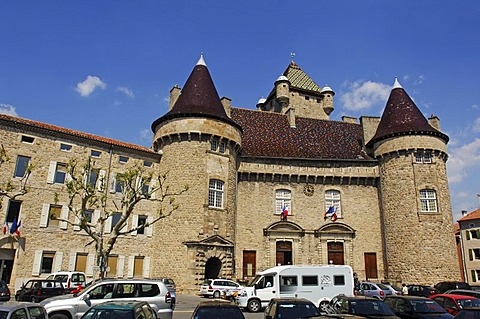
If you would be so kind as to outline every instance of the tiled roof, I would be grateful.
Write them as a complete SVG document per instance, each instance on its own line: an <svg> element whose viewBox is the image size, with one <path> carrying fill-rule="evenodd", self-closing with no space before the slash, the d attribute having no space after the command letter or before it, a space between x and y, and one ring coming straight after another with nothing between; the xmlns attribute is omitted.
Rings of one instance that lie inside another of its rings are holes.
<svg viewBox="0 0 480 319"><path fill-rule="evenodd" d="M148 148L136 145L95 135L83 132L65 128L45 123L8 115L0 114L0 122L6 122L10 125L24 125L36 128L68 135L72 137L82 138L98 142L116 146L149 153L156 154L154 151Z"/></svg>
<svg viewBox="0 0 480 319"><path fill-rule="evenodd" d="M223 106L206 65L202 64L197 64L192 71L183 88L180 95L170 111L160 118L153 122L151 130L155 132L157 125L172 118L198 116L218 119L233 125L237 126L227 115Z"/></svg>
<svg viewBox="0 0 480 319"><path fill-rule="evenodd" d="M480 208L476 210L469 213L458 220L458 222L465 221L473 220L478 219L480 219Z"/></svg>
<svg viewBox="0 0 480 319"><path fill-rule="evenodd" d="M421 135L434 135L444 139L445 142L448 142L448 136L432 127L403 88L399 87L392 89L375 135L367 145L370 146L376 142L393 136L410 134Z"/></svg>
<svg viewBox="0 0 480 319"><path fill-rule="evenodd" d="M232 108L231 114L234 121L238 123L243 128L242 151L242 156L253 157L292 158L309 159L334 159L357 160L371 160L362 149L362 127L357 124L297 117L295 122L297 127L291 128L286 115L270 112L266 112L235 108Z"/></svg>
<svg viewBox="0 0 480 319"><path fill-rule="evenodd" d="M290 87L296 89L309 91L317 93L321 93L321 88L299 67L296 63L292 61L287 68L283 74L287 77L290 82Z"/></svg>

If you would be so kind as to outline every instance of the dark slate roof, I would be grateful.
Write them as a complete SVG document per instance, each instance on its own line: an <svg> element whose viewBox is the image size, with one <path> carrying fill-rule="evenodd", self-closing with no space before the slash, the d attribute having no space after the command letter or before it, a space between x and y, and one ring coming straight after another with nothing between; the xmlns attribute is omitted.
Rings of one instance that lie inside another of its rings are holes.
<svg viewBox="0 0 480 319"><path fill-rule="evenodd" d="M362 149L362 129L359 124L347 123L335 121L296 117L296 128L291 128L286 115L270 112L257 111L237 108L232 108L231 116L234 121L241 125L243 130L242 149L242 156L254 157L289 158L312 159L371 160Z"/></svg>
<svg viewBox="0 0 480 319"><path fill-rule="evenodd" d="M406 92L402 87L395 87L391 92L385 108L375 135L372 140L368 142L367 146L373 146L373 143L390 137L402 135L432 135L440 137L447 143L449 139L448 136L432 127Z"/></svg>
<svg viewBox="0 0 480 319"><path fill-rule="evenodd" d="M290 82L290 88L318 93L318 95L321 91L321 88L299 67L296 63L292 61L287 68L283 74L283 75L287 77Z"/></svg>
<svg viewBox="0 0 480 319"><path fill-rule="evenodd" d="M183 88L180 95L170 111L166 114L153 122L151 130L155 132L157 125L167 120L182 117L206 117L221 120L235 126L238 126L227 116L207 67L202 64L197 64L192 71Z"/></svg>

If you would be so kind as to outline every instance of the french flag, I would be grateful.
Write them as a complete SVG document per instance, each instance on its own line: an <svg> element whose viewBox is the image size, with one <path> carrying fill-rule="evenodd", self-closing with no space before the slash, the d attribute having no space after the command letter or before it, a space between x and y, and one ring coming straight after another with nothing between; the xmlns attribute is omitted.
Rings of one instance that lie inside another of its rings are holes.
<svg viewBox="0 0 480 319"><path fill-rule="evenodd" d="M285 217L288 216L288 206L284 205L282 208L282 213Z"/></svg>
<svg viewBox="0 0 480 319"><path fill-rule="evenodd" d="M15 235L20 236L20 232L19 229L21 226L21 221L18 221L17 223L17 218L15 217L10 228L10 234L17 234Z"/></svg>
<svg viewBox="0 0 480 319"><path fill-rule="evenodd" d="M330 206L328 210L324 213L324 220L328 219L326 218L331 218L332 221L336 221L337 220L337 216L335 207L334 206Z"/></svg>

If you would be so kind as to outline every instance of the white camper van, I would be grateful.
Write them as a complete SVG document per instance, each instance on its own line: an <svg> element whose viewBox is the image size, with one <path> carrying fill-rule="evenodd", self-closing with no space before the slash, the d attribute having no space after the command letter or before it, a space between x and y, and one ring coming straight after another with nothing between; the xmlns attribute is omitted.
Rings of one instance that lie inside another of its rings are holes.
<svg viewBox="0 0 480 319"><path fill-rule="evenodd" d="M321 266L299 265L286 265L271 268L258 273L254 279L249 285L239 292L236 300L239 306L253 312L259 311L268 304L272 298L280 298L293 297L304 298L310 300L322 310L324 310L329 301L335 296L339 294L344 294L348 296L353 296L354 292L354 285L353 272L351 266L341 265L325 265Z"/></svg>

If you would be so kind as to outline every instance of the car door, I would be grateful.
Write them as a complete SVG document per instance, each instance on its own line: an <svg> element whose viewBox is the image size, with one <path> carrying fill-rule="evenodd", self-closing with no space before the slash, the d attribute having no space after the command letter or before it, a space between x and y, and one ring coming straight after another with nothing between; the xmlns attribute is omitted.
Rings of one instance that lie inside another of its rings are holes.
<svg viewBox="0 0 480 319"><path fill-rule="evenodd" d="M88 292L89 298L80 302L79 301L77 312L77 318L80 318L89 308L104 302L112 300L114 288L114 283L104 283L93 287Z"/></svg>

